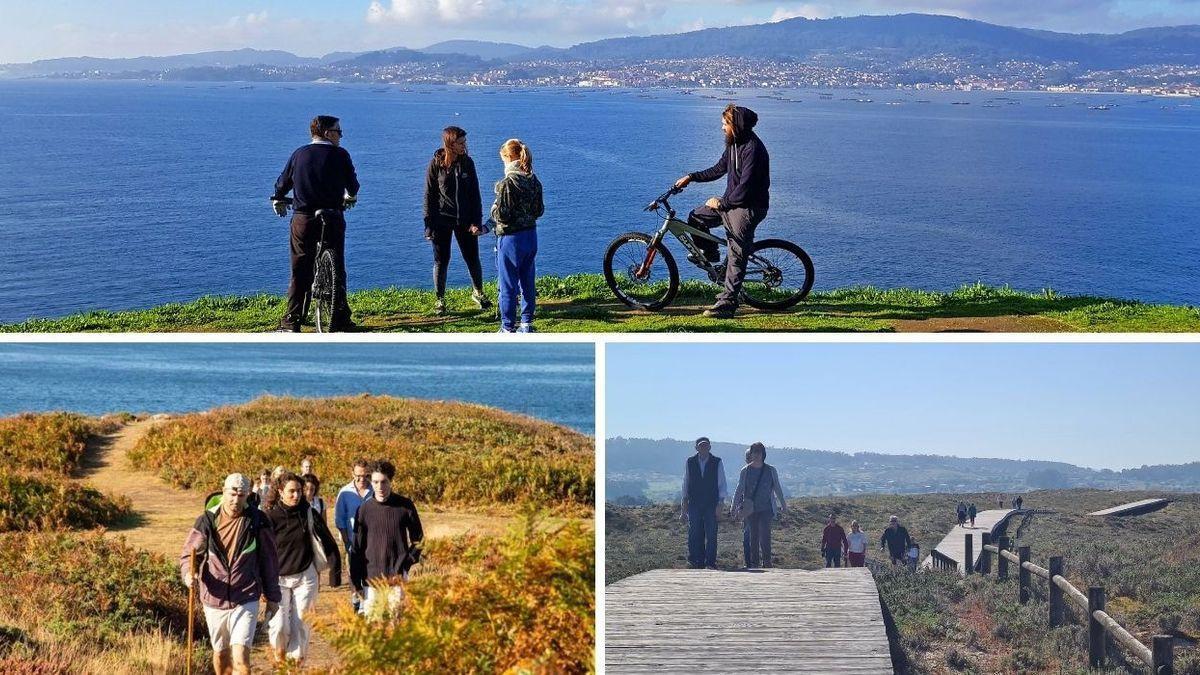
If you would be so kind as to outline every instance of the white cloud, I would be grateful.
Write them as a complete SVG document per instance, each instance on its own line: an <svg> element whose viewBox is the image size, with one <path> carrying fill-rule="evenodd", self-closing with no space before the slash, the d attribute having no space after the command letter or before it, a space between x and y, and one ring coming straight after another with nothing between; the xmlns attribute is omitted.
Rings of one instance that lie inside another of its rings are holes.
<svg viewBox="0 0 1200 675"><path fill-rule="evenodd" d="M777 7L774 11L769 20L772 23L794 18L801 17L811 19L828 18L835 15L827 5L822 5L805 3L800 5L784 7Z"/></svg>
<svg viewBox="0 0 1200 675"><path fill-rule="evenodd" d="M518 42L538 41L525 36L589 36L626 33L640 29L662 16L666 9L681 0L377 0L373 0L367 8L366 21L378 28L401 26L436 31L450 27L461 31L472 30Z"/></svg>

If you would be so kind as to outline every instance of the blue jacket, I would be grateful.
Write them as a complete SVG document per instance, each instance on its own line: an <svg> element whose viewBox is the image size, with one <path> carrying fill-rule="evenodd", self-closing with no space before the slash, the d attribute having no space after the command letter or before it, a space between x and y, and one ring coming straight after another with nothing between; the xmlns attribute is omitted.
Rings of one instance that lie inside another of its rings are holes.
<svg viewBox="0 0 1200 675"><path fill-rule="evenodd" d="M354 519L360 506L372 498L373 492L369 487L364 497L359 497L352 481L338 491L334 511L334 517L335 527L347 535L346 541L349 542L353 529Z"/></svg>
<svg viewBox="0 0 1200 675"><path fill-rule="evenodd" d="M756 113L745 107L735 107L733 115L734 138L715 165L705 170L688 174L694 182L711 182L723 176L727 177L727 186L722 200L722 210L737 208L765 209L769 207L770 170L768 152L760 139L752 130L758 119Z"/></svg>
<svg viewBox="0 0 1200 675"><path fill-rule="evenodd" d="M345 195L356 196L360 188L353 163L349 154L345 149L327 142L314 142L296 150L291 156L275 184L275 199L285 198L289 191L293 191L293 207L296 212L311 215L320 209L339 209L343 207Z"/></svg>

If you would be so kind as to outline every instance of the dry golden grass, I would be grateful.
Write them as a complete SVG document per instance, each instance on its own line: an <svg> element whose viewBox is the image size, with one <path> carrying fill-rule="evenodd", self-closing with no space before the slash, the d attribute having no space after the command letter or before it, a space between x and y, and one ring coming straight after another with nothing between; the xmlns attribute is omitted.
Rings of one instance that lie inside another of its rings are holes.
<svg viewBox="0 0 1200 675"><path fill-rule="evenodd" d="M351 397L316 399L265 397L244 405L219 408L209 412L182 416L151 429L128 455L135 466L153 471L175 486L217 489L225 475L236 470L253 476L265 467L297 465L299 456L312 455L320 472L348 475L354 458L387 458L396 465L395 489L420 503L472 507L530 505L558 512L591 512L594 502L594 444L590 437L560 426L479 405L362 395Z"/></svg>

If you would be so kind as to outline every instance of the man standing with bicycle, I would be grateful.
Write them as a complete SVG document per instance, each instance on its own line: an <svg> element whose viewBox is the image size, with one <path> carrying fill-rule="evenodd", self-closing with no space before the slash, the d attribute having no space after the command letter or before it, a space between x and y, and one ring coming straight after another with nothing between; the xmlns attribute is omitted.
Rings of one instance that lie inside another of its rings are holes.
<svg viewBox="0 0 1200 675"><path fill-rule="evenodd" d="M343 331L354 328L345 292L346 279L344 253L346 223L342 211L354 206L360 186L350 154L339 145L343 135L339 118L320 114L310 122L311 142L293 152L276 183L272 204L277 215L284 217L287 213L286 193L293 192L293 214L290 226L290 247L291 275L287 295L287 309L278 329L282 332L299 332L307 309L306 298L312 286L317 245L322 233L322 224L315 214L320 210L326 210L324 234L326 243L333 251L340 301L333 311L332 330Z"/></svg>
<svg viewBox="0 0 1200 675"><path fill-rule="evenodd" d="M753 246L755 228L766 217L769 205L769 155L763 143L753 131L759 117L751 109L729 104L721 116L726 149L716 164L708 169L683 176L674 185L681 189L693 182L710 182L726 175L727 185L723 197L710 199L689 214L688 224L698 228L711 229L724 224L728 234L728 259L725 271L724 287L713 306L704 312L704 316L715 318L732 318L737 308L747 265L747 258ZM696 244L712 262L718 261L719 249L715 242L696 240Z"/></svg>

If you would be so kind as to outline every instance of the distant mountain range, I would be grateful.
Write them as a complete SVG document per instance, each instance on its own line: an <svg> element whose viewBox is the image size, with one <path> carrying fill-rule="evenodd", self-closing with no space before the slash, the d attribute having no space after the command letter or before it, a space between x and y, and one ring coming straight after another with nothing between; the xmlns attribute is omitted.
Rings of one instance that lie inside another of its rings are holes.
<svg viewBox="0 0 1200 675"><path fill-rule="evenodd" d="M1200 491L1200 462L1182 465L1147 466L1119 471L1090 469L1062 462L959 457L917 454L845 453L793 448L769 448L767 461L776 467L789 496L879 493L951 493L1006 492L1084 487L1106 489L1148 489ZM693 451L691 441L612 438L606 441L606 500L631 503L677 499L685 460ZM736 481L737 472L744 464L745 444L713 443L713 452L725 461L728 480Z"/></svg>
<svg viewBox="0 0 1200 675"><path fill-rule="evenodd" d="M319 58L303 57L281 51L238 50L173 56L103 59L86 57L54 59L0 66L0 77L40 77L86 73L157 73L190 69L239 68L250 66L310 69L316 80L322 67L391 65L449 58L460 65L488 62L502 63L555 62L632 62L657 59L696 59L730 57L858 64L868 61L875 67L935 56L949 56L984 65L1014 60L1042 63L1072 63L1085 70L1125 69L1150 64L1200 65L1200 26L1149 28L1118 34L1072 34L1007 27L941 15L906 14L812 20L799 18L765 24L706 29L678 34L608 39L580 44L569 48L527 47L518 44L462 40L443 42L418 50L400 48L363 53L335 52Z"/></svg>

